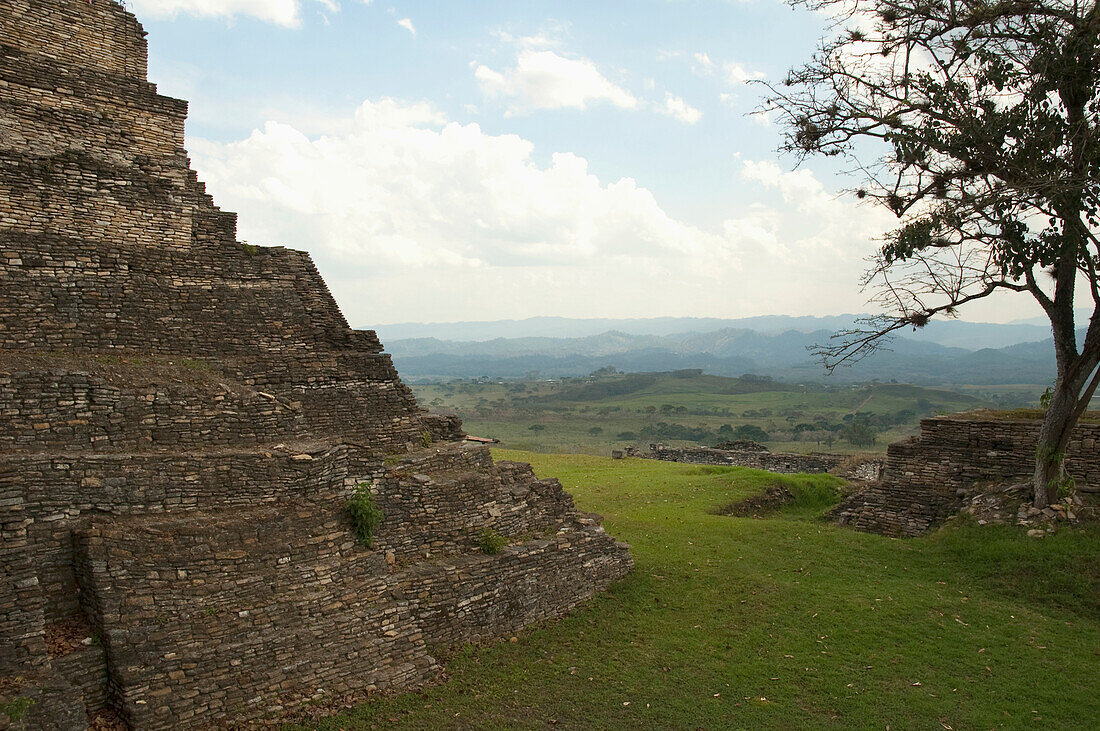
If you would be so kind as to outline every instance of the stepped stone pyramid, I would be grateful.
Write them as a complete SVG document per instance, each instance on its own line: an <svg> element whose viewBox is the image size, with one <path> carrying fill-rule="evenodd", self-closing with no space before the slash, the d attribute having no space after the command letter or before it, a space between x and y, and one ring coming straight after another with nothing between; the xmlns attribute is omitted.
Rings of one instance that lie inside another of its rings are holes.
<svg viewBox="0 0 1100 731"><path fill-rule="evenodd" d="M459 422L421 410L373 333L350 329L307 254L283 248L250 247L236 242L236 215L218 210L193 172L183 146L186 103L159 95L146 78L146 43L140 23L113 0L6 0L0 7L0 583L0 697L27 703L26 728L85 728L96 714L109 709L136 730L218 726L286 709L296 700L418 686L437 673L436 650L471 640L506 637L527 624L560 615L626 574L633 566L627 548L603 532L597 517L579 514L557 480L537 480L528 465L493 461L486 448L466 446ZM369 548L358 541L343 510L348 496L365 483L385 516ZM510 539L499 555L478 550L477 535L487 527Z"/></svg>

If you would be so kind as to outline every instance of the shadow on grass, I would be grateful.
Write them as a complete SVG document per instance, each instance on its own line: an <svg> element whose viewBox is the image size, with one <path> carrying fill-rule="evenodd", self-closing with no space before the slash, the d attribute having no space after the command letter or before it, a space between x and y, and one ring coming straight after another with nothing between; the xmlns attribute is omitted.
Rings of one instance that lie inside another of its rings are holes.
<svg viewBox="0 0 1100 731"><path fill-rule="evenodd" d="M738 517L765 518L781 512L786 516L802 518L823 518L826 512L837 504L843 496L841 488L846 484L838 478L823 474L795 474L791 475L772 475L770 480L757 492L734 502L724 504L708 510L710 514ZM735 467L706 466L699 468L699 475L743 474L743 468Z"/></svg>
<svg viewBox="0 0 1100 731"><path fill-rule="evenodd" d="M1078 527L1060 526L1056 532L1040 539L1026 537L1026 529L1018 526L988 525L981 526L970 516L959 516L929 538L930 544L942 554L944 561L954 563L970 578L1007 597L1023 600L1030 604L1055 608L1100 621L1100 525L1093 523Z"/></svg>

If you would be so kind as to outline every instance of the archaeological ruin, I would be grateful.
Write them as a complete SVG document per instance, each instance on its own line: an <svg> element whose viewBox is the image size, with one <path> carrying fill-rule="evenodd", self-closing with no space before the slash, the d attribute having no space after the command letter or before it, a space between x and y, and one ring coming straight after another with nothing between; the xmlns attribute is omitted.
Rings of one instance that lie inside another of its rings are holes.
<svg viewBox="0 0 1100 731"><path fill-rule="evenodd" d="M1034 418L1013 418L1011 414L976 412L922 419L920 435L889 445L881 479L847 498L831 513L838 521L861 530L899 537L919 536L940 525L963 507L967 499L991 486L1025 482L1032 477L1040 423ZM1089 420L1077 424L1067 452L1066 470L1076 480L1076 489L1092 503L1100 494L1100 423Z"/></svg>
<svg viewBox="0 0 1100 731"><path fill-rule="evenodd" d="M211 726L290 711L296 702L418 686L437 674L438 651L463 642L509 636L530 623L561 615L625 575L633 565L627 547L604 533L598 517L579 513L556 479L537 479L528 465L494 461L485 446L466 446L458 420L424 412L401 380L373 332L350 329L307 253L237 243L235 215L218 209L194 174L183 145L187 103L160 95L146 79L146 42L139 22L114 0L6 0L0 7L0 673L0 698L21 700L26 728L84 729L98 713L110 711L135 730ZM383 517L369 544L355 535L345 510L349 495L366 488ZM508 544L493 556L477 546L483 530L502 537Z"/></svg>
<svg viewBox="0 0 1100 731"><path fill-rule="evenodd" d="M883 460L873 455L844 455L814 452L806 454L772 452L765 447L751 442L736 442L715 446L673 447L658 443L650 444L648 451L630 450L630 456L693 464L748 467L783 474L812 473L832 473L844 478L861 482L877 480L882 474Z"/></svg>
<svg viewBox="0 0 1100 731"><path fill-rule="evenodd" d="M1040 423L1037 419L1006 413L976 411L922 419L920 435L889 445L885 459L873 455L797 454L773 453L762 447L751 448L675 447L652 443L648 451L627 450L630 456L693 464L746 467L784 474L829 472L852 482L858 489L844 499L829 515L838 522L861 530L897 537L914 537L935 529L966 506L968 501L991 487L1008 487L1029 481L1032 473ZM1092 416L1077 425L1067 453L1066 468L1075 485L1078 500L1084 500L1090 515L1100 498L1100 423Z"/></svg>

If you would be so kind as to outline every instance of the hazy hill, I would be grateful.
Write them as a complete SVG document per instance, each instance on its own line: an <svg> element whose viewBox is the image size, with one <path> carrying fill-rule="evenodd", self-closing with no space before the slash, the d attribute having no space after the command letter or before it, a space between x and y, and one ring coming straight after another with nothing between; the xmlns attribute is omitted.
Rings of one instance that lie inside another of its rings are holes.
<svg viewBox="0 0 1100 731"><path fill-rule="evenodd" d="M410 378L522 377L536 372L542 377L582 376L608 366L628 372L659 371L696 368L715 375L730 376L753 373L799 382L825 380L828 376L807 348L828 340L831 330L763 332L746 329L725 329L705 333L693 332L663 336L633 335L618 331L577 338L531 337L482 341L458 341L429 338L385 340L400 372ZM830 379L845 382L895 380L923 384L968 384L1046 383L1054 378L1051 341L1015 344L1007 347L971 350L907 338L897 338L883 351L855 365L838 369Z"/></svg>
<svg viewBox="0 0 1100 731"><path fill-rule="evenodd" d="M603 335L614 332L629 336L674 336L692 333L703 334L727 330L749 330L767 335L793 331L808 333L820 331L832 332L851 325L859 316L854 314L816 317L766 316L735 319L700 318L584 319L541 317L519 320L443 323L410 323L386 325L362 324L376 330L384 343L395 340L426 339L466 342L500 339L523 340L534 338L562 338L577 339ZM974 323L950 320L934 321L923 329L905 332L908 339L973 350L984 348L999 348L1018 343L1044 340L1050 336L1050 326L1034 320L1004 324Z"/></svg>

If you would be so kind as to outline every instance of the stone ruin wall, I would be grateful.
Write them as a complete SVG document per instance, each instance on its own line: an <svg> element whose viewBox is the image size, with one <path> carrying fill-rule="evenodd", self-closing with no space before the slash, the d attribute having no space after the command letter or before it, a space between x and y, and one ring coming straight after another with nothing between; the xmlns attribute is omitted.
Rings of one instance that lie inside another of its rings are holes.
<svg viewBox="0 0 1100 731"><path fill-rule="evenodd" d="M425 413L398 376L373 332L351 331L307 254L289 249L243 246L236 241L236 216L218 210L191 168L182 142L187 103L159 95L145 79L146 48L139 22L111 0L11 0L0 7L0 489L0 681L23 678L17 692L35 700L27 723L84 729L91 714L110 707L135 729L179 728L251 718L286 709L296 698L414 687L437 671L436 650L456 643L509 635L527 624L561 614L631 570L629 552L604 533L597 518L578 514L556 480L538 480L527 465L493 461L485 447L464 447L458 420ZM349 494L366 483L386 517L369 548L356 541L342 512ZM477 533L490 526L512 543L494 557L476 550Z"/></svg>
<svg viewBox="0 0 1100 731"><path fill-rule="evenodd" d="M1040 423L1033 420L1008 420L964 414L922 419L920 435L889 446L882 481L849 497L832 513L840 522L864 530L894 536L913 536L922 534L938 526L963 506L963 500L976 489L995 482L1026 481L1031 479ZM1068 451L1066 470L1075 479L1078 491L1100 494L1100 423L1082 422L1077 427Z"/></svg>
<svg viewBox="0 0 1100 731"><path fill-rule="evenodd" d="M882 466L881 460L869 458L819 453L803 454L780 453L752 450L729 450L707 447L669 447L655 443L648 453L635 453L636 455L661 460L697 464L738 466L764 470L783 474L835 472L844 477L861 480L871 480L878 479Z"/></svg>

